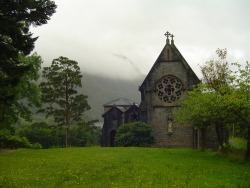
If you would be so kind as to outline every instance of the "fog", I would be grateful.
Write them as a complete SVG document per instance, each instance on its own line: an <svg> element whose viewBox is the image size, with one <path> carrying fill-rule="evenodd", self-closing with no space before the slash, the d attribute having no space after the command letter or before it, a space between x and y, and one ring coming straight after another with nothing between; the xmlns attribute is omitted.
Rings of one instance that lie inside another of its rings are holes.
<svg viewBox="0 0 250 188"><path fill-rule="evenodd" d="M34 53L35 52L42 56L45 66L49 65L53 59L64 56L77 61L83 71L107 77L123 79L132 79L136 77L140 74L147 74L151 68L165 44L166 40L164 33L167 31L174 34L174 38L175 44L186 60L198 76L201 76L199 68L203 63L213 57L217 48L228 48L228 60L231 62L244 62L250 59L250 44L248 40L250 37L250 26L249 22L250 14L250 1L246 0L206 0L202 1L198 0L178 0L174 1L168 0L78 0L71 1L63 0L56 0L55 2L58 6L57 11L51 18L48 24L30 29L34 36L40 36L35 45Z"/></svg>

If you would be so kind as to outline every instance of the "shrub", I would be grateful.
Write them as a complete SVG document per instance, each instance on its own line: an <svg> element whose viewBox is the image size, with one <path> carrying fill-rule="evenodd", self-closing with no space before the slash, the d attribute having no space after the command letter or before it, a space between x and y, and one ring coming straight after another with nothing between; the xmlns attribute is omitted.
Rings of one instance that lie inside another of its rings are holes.
<svg viewBox="0 0 250 188"><path fill-rule="evenodd" d="M220 148L219 152L221 152L219 153L228 157L232 160L240 160L244 158L247 147L247 142L246 140L242 138L233 137L229 139L229 144L226 145L226 143L223 148L224 149Z"/></svg>
<svg viewBox="0 0 250 188"><path fill-rule="evenodd" d="M26 137L11 136L8 140L7 143L8 141L7 147L12 149L23 148L31 148L31 144Z"/></svg>
<svg viewBox="0 0 250 188"><path fill-rule="evenodd" d="M4 130L0 130L0 148L9 148L13 149L22 148L30 148L31 146L31 144L26 137L24 137L14 136L10 134L10 131L3 129Z"/></svg>
<svg viewBox="0 0 250 188"><path fill-rule="evenodd" d="M31 145L31 149L42 149L43 148L41 144L39 143L35 143Z"/></svg>
<svg viewBox="0 0 250 188"><path fill-rule="evenodd" d="M50 148L54 143L55 138L52 134L52 130L50 129L46 123L40 122L42 123L34 123L30 126L26 126L20 129L17 134L21 137L25 137L33 144L39 143L44 148Z"/></svg>
<svg viewBox="0 0 250 188"><path fill-rule="evenodd" d="M5 129L1 129L3 130L0 130L0 148L6 148L8 144L8 141L11 135L9 130Z"/></svg>
<svg viewBox="0 0 250 188"><path fill-rule="evenodd" d="M126 146L124 147L131 146L135 146L144 147L149 146L154 143L154 138L152 134L152 128L148 125L146 123L140 122L135 122L131 123L122 125L118 128L117 133L115 139L115 145L118 146Z"/></svg>

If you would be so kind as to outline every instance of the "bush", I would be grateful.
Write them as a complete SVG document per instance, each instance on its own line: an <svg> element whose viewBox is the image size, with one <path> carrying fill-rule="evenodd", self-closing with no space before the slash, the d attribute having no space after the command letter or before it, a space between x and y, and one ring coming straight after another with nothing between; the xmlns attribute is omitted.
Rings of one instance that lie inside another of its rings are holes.
<svg viewBox="0 0 250 188"><path fill-rule="evenodd" d="M144 147L152 145L154 142L154 138L152 134L152 128L148 125L142 122L135 122L131 123L122 125L118 128L117 133L115 139L115 145L118 146L126 146L124 147L131 146L135 146Z"/></svg>
<svg viewBox="0 0 250 188"><path fill-rule="evenodd" d="M31 144L26 137L11 136L8 141L8 145L7 143L8 148L14 149L21 148L31 148Z"/></svg>
<svg viewBox="0 0 250 188"><path fill-rule="evenodd" d="M1 131L0 129L0 148L7 148L9 138L11 137L10 131L6 129L2 129Z"/></svg>
<svg viewBox="0 0 250 188"><path fill-rule="evenodd" d="M30 126L25 126L19 130L17 134L21 137L25 137L33 144L39 143L40 144L42 148L50 148L54 143L55 145L55 138L52 134L52 130L50 129L46 123L42 122L38 123L34 123Z"/></svg>
<svg viewBox="0 0 250 188"><path fill-rule="evenodd" d="M31 145L31 149L42 149L43 148L41 144L39 143L35 143Z"/></svg>
<svg viewBox="0 0 250 188"><path fill-rule="evenodd" d="M233 137L229 139L229 144L227 145L225 144L223 148L223 150L221 147L219 151L221 154L226 156L233 160L243 159L244 158L247 147L247 142L246 140L242 138Z"/></svg>
<svg viewBox="0 0 250 188"><path fill-rule="evenodd" d="M0 130L0 148L9 148L13 149L22 148L30 148L31 146L31 144L26 137L22 137L16 136L11 135L9 130L3 129L4 130Z"/></svg>

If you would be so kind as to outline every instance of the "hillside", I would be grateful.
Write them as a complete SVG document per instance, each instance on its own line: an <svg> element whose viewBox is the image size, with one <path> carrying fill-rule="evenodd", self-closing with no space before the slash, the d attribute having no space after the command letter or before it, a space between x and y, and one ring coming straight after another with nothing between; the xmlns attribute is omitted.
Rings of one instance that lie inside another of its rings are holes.
<svg viewBox="0 0 250 188"><path fill-rule="evenodd" d="M89 117L93 119L97 119L101 122L103 121L102 117L103 111L103 104L120 97L123 97L129 99L138 103L140 102L140 92L138 91L138 87L140 86L142 82L145 77L144 75L139 76L137 79L131 80L126 80L106 78L101 76L92 75L87 73L83 73L83 77L82 84L83 84L82 91L84 94L88 95L88 101L91 107L91 110L86 113Z"/></svg>

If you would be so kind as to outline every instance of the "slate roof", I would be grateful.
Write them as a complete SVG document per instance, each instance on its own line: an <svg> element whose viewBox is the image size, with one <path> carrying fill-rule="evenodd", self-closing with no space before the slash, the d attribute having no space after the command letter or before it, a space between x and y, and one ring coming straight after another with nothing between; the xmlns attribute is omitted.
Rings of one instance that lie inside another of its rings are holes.
<svg viewBox="0 0 250 188"><path fill-rule="evenodd" d="M134 105L138 106L138 104L133 101L129 100L125 98L120 98L113 100L103 105L104 107L113 106L121 107L124 106L130 106Z"/></svg>

